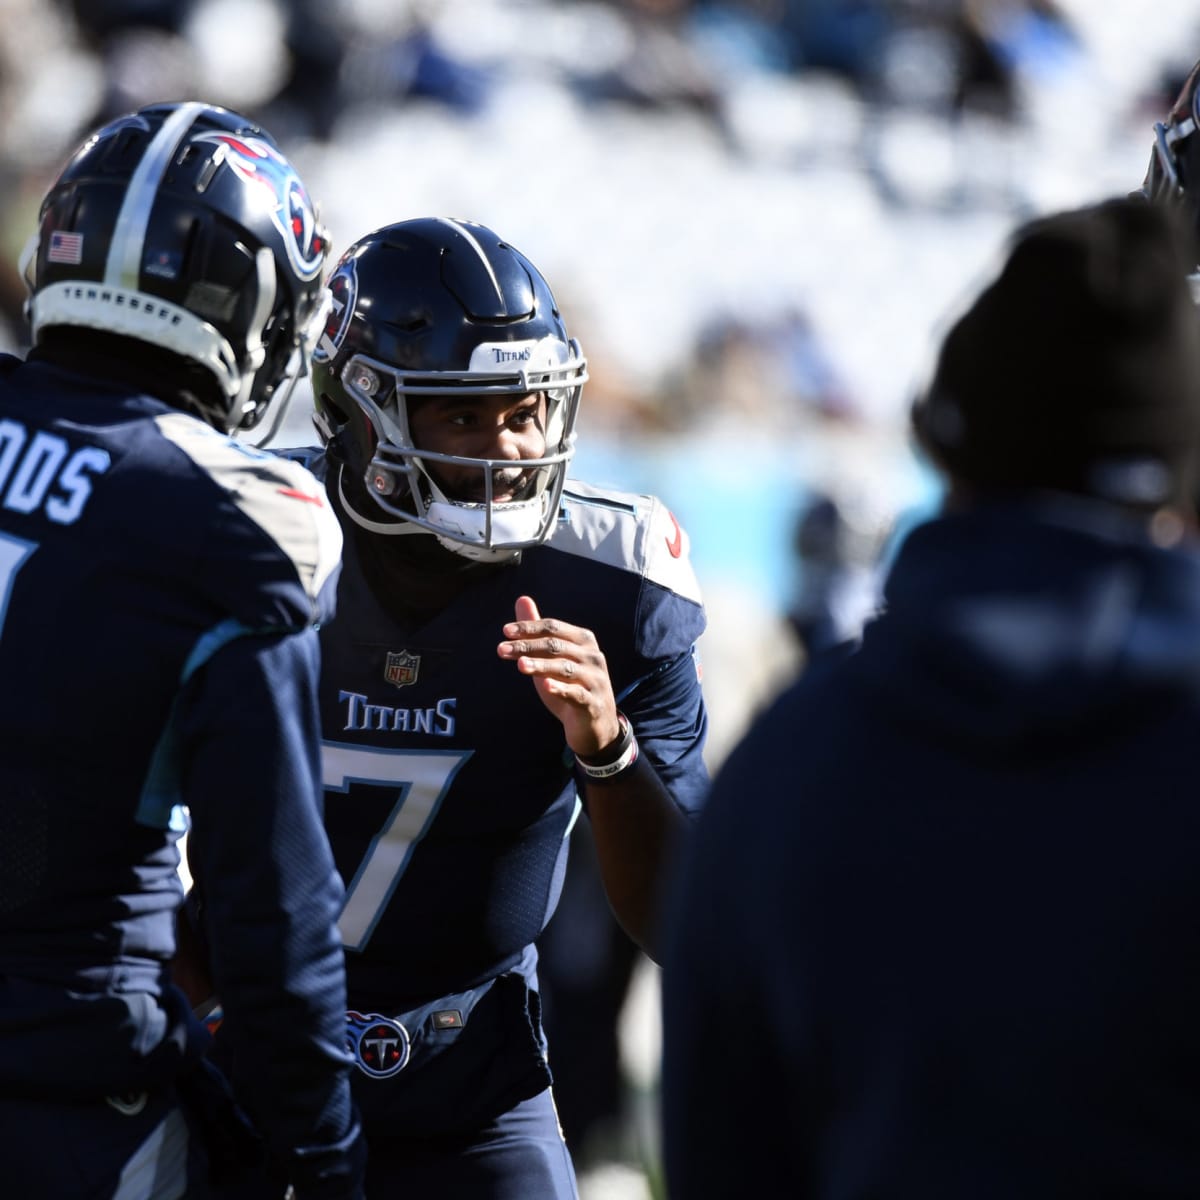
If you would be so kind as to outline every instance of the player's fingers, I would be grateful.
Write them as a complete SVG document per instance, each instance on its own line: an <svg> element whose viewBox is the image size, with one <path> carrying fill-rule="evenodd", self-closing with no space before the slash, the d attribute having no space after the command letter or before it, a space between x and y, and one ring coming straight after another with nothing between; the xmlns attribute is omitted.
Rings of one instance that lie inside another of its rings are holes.
<svg viewBox="0 0 1200 1200"><path fill-rule="evenodd" d="M505 626L503 631L506 638L514 642L531 647L538 646L544 647L551 643L564 646L571 645L584 645L588 643L587 632L565 623L551 619L543 619L536 622L513 622Z"/></svg>
<svg viewBox="0 0 1200 1200"><path fill-rule="evenodd" d="M599 658L599 649L594 637L589 631L554 620L545 620L529 625L514 623L505 627L504 632L507 640L501 643L499 649L501 657L511 658L528 655L571 658L579 662L594 661Z"/></svg>
<svg viewBox="0 0 1200 1200"><path fill-rule="evenodd" d="M575 659L557 654L540 654L534 651L521 654L517 661L518 668L525 674L547 677L558 677L566 681L579 680L584 677L584 665Z"/></svg>
<svg viewBox="0 0 1200 1200"><path fill-rule="evenodd" d="M555 676L543 676L535 678L534 683L537 688L558 701L564 701L584 711L590 711L593 706L594 696L589 688L577 682L571 682Z"/></svg>
<svg viewBox="0 0 1200 1200"><path fill-rule="evenodd" d="M536 603L532 597L523 595L518 598L515 603L515 615L517 622L537 622L541 617Z"/></svg>
<svg viewBox="0 0 1200 1200"><path fill-rule="evenodd" d="M522 595L515 601L514 611L516 620L506 623L502 631L506 640L500 643L498 650L501 657L516 658L522 655L542 652L535 640L552 622L543 623L535 601L531 597Z"/></svg>
<svg viewBox="0 0 1200 1200"><path fill-rule="evenodd" d="M560 660L583 665L587 658L583 648L558 636L533 639L516 640L513 644L521 655L528 655L552 661Z"/></svg>
<svg viewBox="0 0 1200 1200"><path fill-rule="evenodd" d="M553 618L543 618L534 600L528 596L520 596L515 603L515 620L507 623L503 627L504 637L509 640L523 639L554 638L587 648L597 645L593 631Z"/></svg>

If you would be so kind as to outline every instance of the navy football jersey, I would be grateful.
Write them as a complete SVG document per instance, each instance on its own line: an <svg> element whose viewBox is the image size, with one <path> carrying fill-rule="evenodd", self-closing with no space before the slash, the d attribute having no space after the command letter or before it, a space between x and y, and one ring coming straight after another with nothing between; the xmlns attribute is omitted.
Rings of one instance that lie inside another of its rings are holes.
<svg viewBox="0 0 1200 1200"><path fill-rule="evenodd" d="M496 654L519 595L532 595L542 614L593 630L606 659L617 700L637 730L641 748L683 810L698 810L708 784L702 756L706 722L694 645L704 629L704 612L684 532L656 498L612 492L569 481L556 529L548 543L524 551L517 562L474 570L475 581L429 616L404 617L402 604L381 604L367 557L411 538L365 534L344 516L345 550L336 621L322 630L322 712L326 826L348 892L340 920L352 1007L392 1014L480 984L510 969L530 970L528 949L544 928L558 899L570 828L579 813L573 763L560 722L545 708L530 679ZM405 587L402 569L387 578L396 590ZM320 477L326 459L307 459Z"/></svg>
<svg viewBox="0 0 1200 1200"><path fill-rule="evenodd" d="M249 448L151 397L3 355L0 374L0 1085L7 1094L79 1099L152 1087L172 1078L194 1048L184 996L167 983L181 893L178 842L190 810L196 877L203 883L215 931L214 962L230 1024L246 1048L267 1041L274 1048L246 1093L269 1127L293 1146L314 1140L315 1114L328 1106L328 1137L345 1132L349 1113L344 1081L342 954L332 927L343 893L320 824L312 692L320 660L316 626L331 615L342 535L320 487L300 466ZM241 917L237 939L219 936Z"/></svg>

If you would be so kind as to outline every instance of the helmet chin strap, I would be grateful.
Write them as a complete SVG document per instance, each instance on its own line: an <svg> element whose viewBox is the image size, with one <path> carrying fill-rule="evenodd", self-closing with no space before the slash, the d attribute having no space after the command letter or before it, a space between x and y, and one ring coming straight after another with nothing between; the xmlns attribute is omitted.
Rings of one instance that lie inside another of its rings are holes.
<svg viewBox="0 0 1200 1200"><path fill-rule="evenodd" d="M544 493L530 500L492 505L491 518L492 546L486 544L487 510L485 505L462 503L446 500L435 500L427 506L426 518L433 524L446 531L443 544L453 541L454 552L483 561L500 561L512 555L514 543L528 544L536 539L545 507Z"/></svg>
<svg viewBox="0 0 1200 1200"><path fill-rule="evenodd" d="M364 515L356 508L344 489L345 464L339 464L337 485L339 499L346 513L355 524L370 532L390 536L421 534L435 537L439 544L449 552L472 561L499 563L519 556L519 550L509 547L490 547L480 544L470 544L401 518L390 522L376 521ZM450 501L435 502L429 506L430 515L436 510L444 510L444 517L453 514L455 525L460 524L458 514L471 511L472 506L459 506ZM521 504L522 509L535 505L535 500ZM480 512L477 518L482 522L483 516Z"/></svg>
<svg viewBox="0 0 1200 1200"><path fill-rule="evenodd" d="M519 553L512 543L528 544L536 537L545 503L543 492L528 500L486 504L454 500L446 494L422 460L417 459L415 464L430 490L431 498L424 506L424 519L436 528L432 530L439 543L451 552L474 561L495 563L509 560ZM487 545L488 512L490 506L492 545Z"/></svg>

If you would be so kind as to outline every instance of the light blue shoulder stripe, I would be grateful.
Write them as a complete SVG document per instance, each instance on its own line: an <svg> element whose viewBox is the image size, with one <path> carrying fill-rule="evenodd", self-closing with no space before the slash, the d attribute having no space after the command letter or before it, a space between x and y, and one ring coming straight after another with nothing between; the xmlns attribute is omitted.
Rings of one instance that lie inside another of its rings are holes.
<svg viewBox="0 0 1200 1200"><path fill-rule="evenodd" d="M219 624L201 636L190 653L181 672L177 696L154 751L135 816L138 823L153 828L161 828L183 833L187 828L187 816L182 800L178 755L178 738L176 730L176 712L178 696L189 679L225 645L254 631L242 623L231 619Z"/></svg>

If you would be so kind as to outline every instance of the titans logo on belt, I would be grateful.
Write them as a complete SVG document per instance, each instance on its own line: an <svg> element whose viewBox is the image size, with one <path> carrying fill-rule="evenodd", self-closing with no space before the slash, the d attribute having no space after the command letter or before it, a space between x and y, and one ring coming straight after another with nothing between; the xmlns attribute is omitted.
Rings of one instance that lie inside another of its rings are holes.
<svg viewBox="0 0 1200 1200"><path fill-rule="evenodd" d="M315 209L302 182L291 164L266 142L252 137L241 138L225 133L199 134L193 141L218 143L223 149L226 163L244 180L269 192L273 221L282 234L289 258L299 274L306 278L314 278L324 264L325 241L319 230Z"/></svg>
<svg viewBox="0 0 1200 1200"><path fill-rule="evenodd" d="M396 1074L408 1064L411 1048L411 1039L405 1027L400 1023L377 1013L365 1014L349 1010L346 1015L347 1023L347 1046L359 1069L372 1078L386 1078Z"/></svg>

